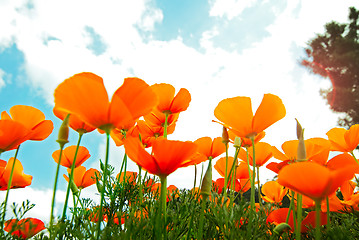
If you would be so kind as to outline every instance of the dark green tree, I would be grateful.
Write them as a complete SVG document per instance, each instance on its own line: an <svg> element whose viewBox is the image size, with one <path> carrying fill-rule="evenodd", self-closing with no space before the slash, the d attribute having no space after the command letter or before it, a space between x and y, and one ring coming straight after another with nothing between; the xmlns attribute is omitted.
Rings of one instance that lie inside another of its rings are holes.
<svg viewBox="0 0 359 240"><path fill-rule="evenodd" d="M302 60L301 64L309 69L313 74L318 74L331 80L332 86L328 89L321 89L320 93L330 106L331 109L336 112L344 113L344 117L341 117L337 120L339 125L347 128L354 124L359 123L359 38L358 34L359 24L358 26L359 11L353 7L349 7L349 23L340 23L333 21L325 25L326 30L324 34L317 34L315 38L309 41L308 46L305 50L307 54L306 58Z"/></svg>

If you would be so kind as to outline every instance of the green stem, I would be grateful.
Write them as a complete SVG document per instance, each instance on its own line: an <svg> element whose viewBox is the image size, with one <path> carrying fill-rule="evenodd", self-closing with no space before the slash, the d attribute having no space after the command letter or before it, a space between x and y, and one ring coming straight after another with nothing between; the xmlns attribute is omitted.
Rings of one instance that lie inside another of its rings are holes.
<svg viewBox="0 0 359 240"><path fill-rule="evenodd" d="M56 171L54 185L53 189L52 202L51 206L50 221L50 225L49 229L50 233L50 239L53 239L52 233L52 229L54 217L53 215L55 204L55 199L57 187L58 178L60 166L61 164L62 156L64 145L60 145L60 150L59 159L58 159Z"/></svg>
<svg viewBox="0 0 359 240"><path fill-rule="evenodd" d="M225 200L227 196L227 181L228 177L227 173L228 169L228 157L229 159L228 152L228 143L225 143L226 152L226 156L225 169L224 184L224 187L223 194Z"/></svg>
<svg viewBox="0 0 359 240"><path fill-rule="evenodd" d="M233 162L231 166L230 173L229 171L228 176L230 176L234 170L237 160L240 149L240 147L236 147L235 153L234 156ZM229 177L225 183L227 187L229 183ZM227 191L227 189L224 189L224 191Z"/></svg>
<svg viewBox="0 0 359 240"><path fill-rule="evenodd" d="M298 193L297 194L297 227L295 232L296 238L296 239L300 240L301 238L301 232L302 216L302 195Z"/></svg>
<svg viewBox="0 0 359 240"><path fill-rule="evenodd" d="M194 179L194 184L193 189L195 189L196 185L197 171L197 164L194 165L195 170Z"/></svg>
<svg viewBox="0 0 359 240"><path fill-rule="evenodd" d="M315 204L316 218L315 235L315 239L317 240L321 239L320 222L321 224L321 201L319 200L315 200Z"/></svg>
<svg viewBox="0 0 359 240"><path fill-rule="evenodd" d="M66 217L66 213L68 202L70 191L71 182L73 181L73 175L76 163L77 156L80 145L81 140L83 135L83 133L79 133L79 138L77 143L77 147L76 148L74 158L71 167L71 171L69 176L69 180L66 193L65 201L63 209L62 218L63 221Z"/></svg>
<svg viewBox="0 0 359 240"><path fill-rule="evenodd" d="M288 212L286 219L286 223L288 224L290 216L291 211L292 211L294 204L294 191L291 191L291 199L289 207Z"/></svg>
<svg viewBox="0 0 359 240"><path fill-rule="evenodd" d="M252 164L253 170L252 174L251 189L251 205L252 211L255 211L255 171L256 167L255 150L255 146L254 137L251 137L253 151L252 158Z"/></svg>
<svg viewBox="0 0 359 240"><path fill-rule="evenodd" d="M259 172L259 168L258 166L256 167L257 171L257 178L258 194L258 198L260 207L262 207L262 199L261 194L260 183Z"/></svg>
<svg viewBox="0 0 359 240"><path fill-rule="evenodd" d="M15 167L16 160L20 146L21 145L19 145L16 150L13 163L12 166L9 178L7 186L6 196L5 197L3 213L2 214L1 229L3 229L3 226L5 218L7 205L8 199L13 177L13 175Z"/></svg>
<svg viewBox="0 0 359 240"><path fill-rule="evenodd" d="M109 156L109 149L110 135L110 131L107 131L106 134L106 152L105 163L103 172L103 176L102 185L100 202L99 215L97 226L96 239L99 240L100 236L101 224L103 217L103 213L104 197L105 189L107 181L108 164Z"/></svg>
<svg viewBox="0 0 359 240"><path fill-rule="evenodd" d="M162 217L161 223L162 223L161 229L163 232L164 239L166 239L166 218L166 213L167 187L167 176L160 176L161 185L160 202L160 213Z"/></svg>
<svg viewBox="0 0 359 240"><path fill-rule="evenodd" d="M165 113L165 117L164 130L163 137L166 138L167 138L167 134L168 122L168 118L169 114L167 113Z"/></svg>
<svg viewBox="0 0 359 240"><path fill-rule="evenodd" d="M198 240L204 239L203 236L204 219L204 213L206 205L206 203L208 196L205 196L201 195L203 196L201 204L201 212L199 222L199 229L197 239L200 239Z"/></svg>
<svg viewBox="0 0 359 240"><path fill-rule="evenodd" d="M330 212L329 201L329 197L326 197L327 205L327 230L328 232L331 227L330 224Z"/></svg>

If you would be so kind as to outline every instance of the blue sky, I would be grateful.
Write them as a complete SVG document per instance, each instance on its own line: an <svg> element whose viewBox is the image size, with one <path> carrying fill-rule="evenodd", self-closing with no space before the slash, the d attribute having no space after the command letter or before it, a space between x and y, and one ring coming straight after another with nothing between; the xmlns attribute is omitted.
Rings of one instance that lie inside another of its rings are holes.
<svg viewBox="0 0 359 240"><path fill-rule="evenodd" d="M32 214L47 219L41 212L49 212L50 199L56 165L50 154L59 148L55 141L60 121L52 114L54 89L63 80L79 72L90 71L102 76L110 95L121 85L124 78L134 76L142 78L149 84L165 82L179 88L186 88L192 93L192 101L188 110L181 114L176 130L170 139L193 140L205 136L216 137L221 135L221 128L212 122L214 109L221 99L237 96L248 96L252 98L254 110L259 103L264 93L272 93L281 97L287 109L287 116L279 123L268 129L265 141L278 147L286 140L295 139L295 117L306 129L306 137L325 137L325 133L336 124L337 115L333 114L319 95L319 89L330 86L328 81L312 75L298 63L303 55L307 40L324 31L323 25L332 20L347 22L348 7L357 5L356 1L268 0L264 1L252 0L173 0L95 1L70 1L23 0L17 1L4 0L0 2L0 111L8 111L10 107L18 104L31 105L43 111L47 118L53 121L55 129L49 138L42 142L27 142L22 145L18 158L24 164L24 172L34 176L32 185L24 189L13 191L10 196L13 201L22 199L25 194L38 205ZM98 160L104 157L104 136L95 131L85 136L82 143L89 148L92 157L83 165L98 168ZM182 187L190 187L193 181L193 168L179 170L169 177L169 183ZM122 159L123 149L111 145L110 163L118 167ZM14 150L3 154L0 158L7 160L14 155ZM66 182L61 179L59 197L59 204ZM76 145L77 135L72 130L70 144ZM93 190L89 190L85 195L93 196ZM272 176L264 174L263 180ZM130 170L137 170L132 164Z"/></svg>

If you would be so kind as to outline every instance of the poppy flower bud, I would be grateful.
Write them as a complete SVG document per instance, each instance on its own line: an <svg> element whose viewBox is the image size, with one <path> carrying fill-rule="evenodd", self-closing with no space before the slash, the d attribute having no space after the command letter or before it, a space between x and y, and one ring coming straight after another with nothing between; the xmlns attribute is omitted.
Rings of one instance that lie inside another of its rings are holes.
<svg viewBox="0 0 359 240"><path fill-rule="evenodd" d="M228 144L229 142L229 137L228 133L227 128L223 126L222 135L222 141L224 144Z"/></svg>
<svg viewBox="0 0 359 240"><path fill-rule="evenodd" d="M79 192L79 190L77 186L76 185L73 180L70 182L70 188L73 194L77 196L78 196Z"/></svg>
<svg viewBox="0 0 359 240"><path fill-rule="evenodd" d="M273 230L273 232L274 232L279 235L281 235L285 232L291 229L290 225L286 223L281 223L277 225Z"/></svg>
<svg viewBox="0 0 359 240"><path fill-rule="evenodd" d="M65 144L69 142L68 140L69 132L69 120L70 114L67 114L67 115L63 121L60 127L58 135L58 139L56 140L60 145L61 148L63 148Z"/></svg>
<svg viewBox="0 0 359 240"><path fill-rule="evenodd" d="M201 195L206 198L207 197L211 194L212 182L212 168L211 159L210 159L207 170L203 178L201 188Z"/></svg>
<svg viewBox="0 0 359 240"><path fill-rule="evenodd" d="M306 160L306 150L304 140L304 130L297 119L296 118L297 126L297 137L299 141L298 143L297 154L297 160L302 161Z"/></svg>
<svg viewBox="0 0 359 240"><path fill-rule="evenodd" d="M242 143L241 140L241 138L239 137L235 137L234 143L234 147L236 148L240 148Z"/></svg>

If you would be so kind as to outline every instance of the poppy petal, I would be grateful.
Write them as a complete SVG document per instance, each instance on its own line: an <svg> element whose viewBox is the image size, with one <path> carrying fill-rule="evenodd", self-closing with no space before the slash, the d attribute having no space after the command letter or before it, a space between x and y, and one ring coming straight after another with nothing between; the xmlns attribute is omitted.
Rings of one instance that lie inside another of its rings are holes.
<svg viewBox="0 0 359 240"><path fill-rule="evenodd" d="M260 105L257 110L253 118L253 130L256 134L257 133L264 131L265 129L281 119L286 116L286 110L284 105L279 97L275 95L269 94L265 94Z"/></svg>

